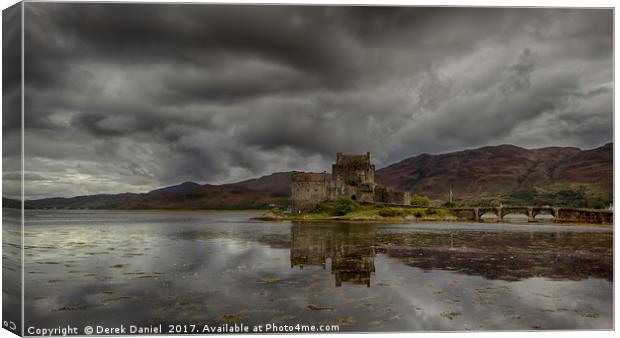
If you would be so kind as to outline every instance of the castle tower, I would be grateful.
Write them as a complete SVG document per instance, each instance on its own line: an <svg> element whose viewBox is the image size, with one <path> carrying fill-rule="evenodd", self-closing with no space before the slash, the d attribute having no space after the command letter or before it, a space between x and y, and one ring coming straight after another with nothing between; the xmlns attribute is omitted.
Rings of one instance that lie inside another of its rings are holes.
<svg viewBox="0 0 620 338"><path fill-rule="evenodd" d="M332 182L333 186L330 193L332 200L341 196L351 197L351 199L363 202L374 202L374 190L376 185L375 180L375 167L370 160L370 154L368 151L366 154L358 155L345 155L341 153L337 153L336 158L336 163L332 165Z"/></svg>

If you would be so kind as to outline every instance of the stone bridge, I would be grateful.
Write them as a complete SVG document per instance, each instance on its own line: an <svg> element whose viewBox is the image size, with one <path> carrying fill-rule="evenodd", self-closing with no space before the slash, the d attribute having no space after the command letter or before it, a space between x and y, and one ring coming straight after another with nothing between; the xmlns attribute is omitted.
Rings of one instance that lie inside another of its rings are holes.
<svg viewBox="0 0 620 338"><path fill-rule="evenodd" d="M545 214L554 216L554 222L596 223L609 224L613 223L613 210L597 209L569 208L544 206L540 207L527 206L523 207L513 206L501 206L499 207L480 207L452 208L450 209L459 220L474 221L479 222L482 215L489 214L495 215L498 222L503 221L504 217L509 214L518 214L527 215L529 222L535 222L535 216Z"/></svg>

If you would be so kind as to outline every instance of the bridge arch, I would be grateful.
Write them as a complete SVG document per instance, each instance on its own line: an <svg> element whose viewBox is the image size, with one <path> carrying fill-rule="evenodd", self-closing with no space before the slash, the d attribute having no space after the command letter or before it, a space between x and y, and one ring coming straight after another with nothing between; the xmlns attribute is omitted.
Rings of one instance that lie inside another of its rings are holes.
<svg viewBox="0 0 620 338"><path fill-rule="evenodd" d="M501 216L502 214L502 219L506 216L511 214L518 215L523 215L528 217L528 219L530 215L529 208L525 207L499 207Z"/></svg>
<svg viewBox="0 0 620 338"><path fill-rule="evenodd" d="M481 221L485 215L493 215L498 221L501 219L501 215L495 207L479 207L477 216L478 216L478 220Z"/></svg>
<svg viewBox="0 0 620 338"><path fill-rule="evenodd" d="M546 207L533 207L532 210L532 216L535 220L537 216L542 215L549 215L553 216L554 220L558 218L558 208Z"/></svg>

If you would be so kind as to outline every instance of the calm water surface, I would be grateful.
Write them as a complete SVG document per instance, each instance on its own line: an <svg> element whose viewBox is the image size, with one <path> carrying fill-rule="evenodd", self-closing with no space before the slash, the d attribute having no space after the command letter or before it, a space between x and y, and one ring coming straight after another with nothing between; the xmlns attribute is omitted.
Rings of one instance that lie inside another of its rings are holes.
<svg viewBox="0 0 620 338"><path fill-rule="evenodd" d="M339 324L341 331L480 330L547 329L612 329L613 297L612 231L611 227L508 224L423 223L406 225L304 224L253 221L251 213L68 211L28 211L26 215L25 288L26 326L88 325L211 324L233 323L256 324Z"/></svg>

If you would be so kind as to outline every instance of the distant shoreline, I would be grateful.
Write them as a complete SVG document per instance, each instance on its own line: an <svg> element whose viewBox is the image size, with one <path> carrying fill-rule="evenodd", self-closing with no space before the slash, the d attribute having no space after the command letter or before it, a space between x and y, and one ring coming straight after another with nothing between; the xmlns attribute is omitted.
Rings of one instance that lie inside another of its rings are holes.
<svg viewBox="0 0 620 338"><path fill-rule="evenodd" d="M46 209L26 208L23 210L38 211L104 211L127 212L197 212L220 213L250 212L257 213L263 213L270 209L177 209L179 208L171 209L86 209L70 208ZM20 208L3 207L4 209L21 210Z"/></svg>

